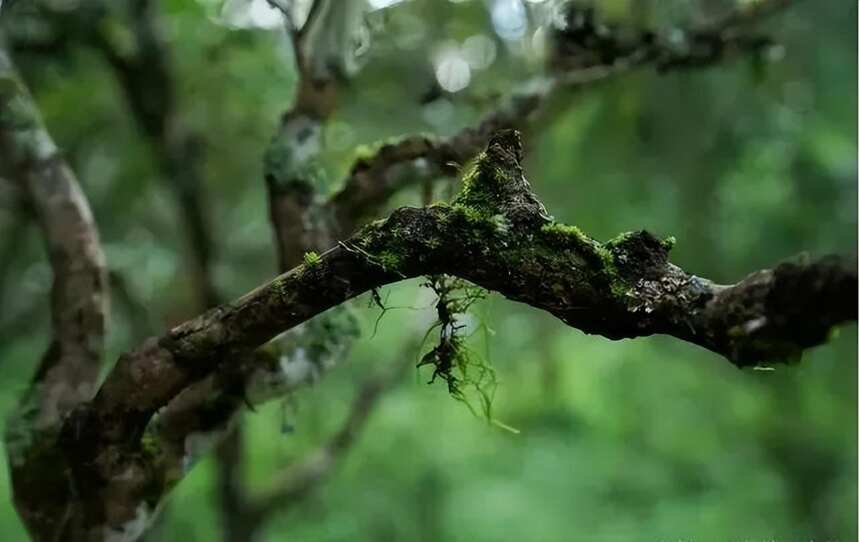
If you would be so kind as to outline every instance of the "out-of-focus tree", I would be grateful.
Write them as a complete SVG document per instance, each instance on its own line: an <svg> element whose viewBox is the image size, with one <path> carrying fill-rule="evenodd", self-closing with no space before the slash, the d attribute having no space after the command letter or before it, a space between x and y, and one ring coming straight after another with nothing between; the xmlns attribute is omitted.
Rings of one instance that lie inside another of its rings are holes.
<svg viewBox="0 0 860 542"><path fill-rule="evenodd" d="M216 449L218 514L225 540L257 539L285 510L301 507L357 441L381 395L395 386L402 362L384 376L366 377L343 424L257 489L253 457L267 433L242 413L279 402L288 411L296 392L362 351L363 318L347 302L362 294L380 313L366 332L372 336L399 327L391 321L417 302L396 303L380 289L417 277L431 294L430 317L414 316L428 345L393 340L375 357L412 358L453 397L498 430L529 426L576 432L592 423L605 428L604 437L633 441L647 460L673 466L665 492L678 502L734 475L735 461L704 469L707 443L699 447L647 430L650 421L605 416L594 404L573 419L559 409L565 376L553 348L567 352L565 332L543 319L530 355L541 363L540 396L552 404L539 416L529 404L501 422L494 400L498 375L523 370L489 363L494 343L513 352L524 332L519 308L488 309L488 291L543 310L572 328L614 340L665 334L679 341L663 350L684 358L682 343L700 346L739 368L744 393L720 383L706 398L746 411L750 420L737 444L757 466L756 492L772 487L771 469L786 481L782 492L811 536L845 537L844 520L818 499L845 481L831 444L790 430L795 416L811 416L857 397L811 378L792 388L778 378L802 380L804 350L833 340L841 324L856 319L856 264L851 257L797 257L734 280L802 248L846 252L854 247L856 150L843 103L812 86L823 80L839 98L857 93L839 62L857 65L841 36L816 31L791 0L667 2L636 0L593 2L494 0L488 2L221 0L191 2L143 0L7 3L0 6L0 186L4 191L0 225L9 230L0 261L0 336L9 337L21 372L33 375L26 389L10 393L5 439L14 505L31 537L42 540L134 540L143 537L197 462ZM615 475L607 459L582 477L601 487L592 498L634 511L644 507L636 479ZM367 538L438 538L444 527L416 520L407 528L385 521L366 526ZM658 400L637 389L636 378L669 384L659 370L635 369L617 400L643 412ZM446 484L469 474L427 470L421 502L435 515ZM172 538L186 513L179 504L153 536ZM699 383L708 374L673 364L675 384ZM280 434L314 421L312 415L282 414ZM840 7L834 1L818 9L823 25L839 26ZM802 45L812 32L843 56L832 57ZM51 275L50 333L41 321L46 282ZM38 225L51 265L40 263L31 222ZM759 378L771 379L753 408L735 406L751 399ZM495 333L486 322L501 311L511 324ZM668 260L676 240L648 231L678 232L677 266ZM785 524L762 522L753 532L787 532ZM31 364L43 336L52 337L38 367ZM589 515L611 534L612 513ZM609 391L576 384L577 397ZM472 536L499 538L489 526ZM641 360L661 356L642 345ZM156 338L141 340L160 326L168 330ZM282 275L266 279L273 260ZM103 359L119 359L101 376Z"/></svg>

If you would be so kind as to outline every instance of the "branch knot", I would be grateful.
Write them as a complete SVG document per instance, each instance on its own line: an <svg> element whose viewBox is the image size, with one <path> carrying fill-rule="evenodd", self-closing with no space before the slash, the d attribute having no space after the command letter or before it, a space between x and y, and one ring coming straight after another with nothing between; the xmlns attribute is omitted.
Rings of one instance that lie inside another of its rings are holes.
<svg viewBox="0 0 860 542"><path fill-rule="evenodd" d="M495 131L488 141L487 149L478 156L474 168L464 176L462 191L453 204L467 207L485 216L504 215L513 223L525 226L536 226L551 220L545 208L535 195L524 175L521 164L523 149L519 131L511 129Z"/></svg>

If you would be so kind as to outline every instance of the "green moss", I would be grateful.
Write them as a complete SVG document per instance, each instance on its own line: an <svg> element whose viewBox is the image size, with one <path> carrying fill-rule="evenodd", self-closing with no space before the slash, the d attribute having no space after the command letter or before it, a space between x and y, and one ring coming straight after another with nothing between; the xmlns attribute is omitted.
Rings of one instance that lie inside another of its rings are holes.
<svg viewBox="0 0 860 542"><path fill-rule="evenodd" d="M321 257L317 252L313 251L308 251L303 255L304 264L309 267L314 267L319 265L321 261Z"/></svg>
<svg viewBox="0 0 860 542"><path fill-rule="evenodd" d="M489 219L492 224L495 231L500 234L508 234L511 230L511 222L505 215L501 214L496 214Z"/></svg>
<svg viewBox="0 0 860 542"><path fill-rule="evenodd" d="M430 142L436 141L437 136L430 133L421 133L416 135L412 134L405 136L396 136L387 138L368 144L356 145L354 152L354 158L355 162L368 162L373 159L386 147L393 147L408 139L413 139L420 137Z"/></svg>
<svg viewBox="0 0 860 542"><path fill-rule="evenodd" d="M619 234L606 242L604 245L607 249L611 250L617 247L625 244L631 240L638 232L625 232L620 234Z"/></svg>
<svg viewBox="0 0 860 542"><path fill-rule="evenodd" d="M604 269L608 272L614 275L618 273L615 267L615 260L610 250L602 246L595 247L595 251L601 262Z"/></svg>
<svg viewBox="0 0 860 542"><path fill-rule="evenodd" d="M511 172L491 161L485 153L481 153L467 169L463 177L461 190L454 203L462 206L469 207L483 212L490 216L496 214L505 198L505 191L515 184Z"/></svg>
<svg viewBox="0 0 860 542"><path fill-rule="evenodd" d="M629 291L629 287L619 274L613 253L607 248L608 245L600 245L595 249L602 263L603 273L609 284L610 290L615 298L624 298Z"/></svg>
<svg viewBox="0 0 860 542"><path fill-rule="evenodd" d="M292 280L289 274L287 275L282 275L275 279L271 284L272 289L277 293L278 297L285 301L289 301L293 294L292 290L287 284L288 281Z"/></svg>
<svg viewBox="0 0 860 542"><path fill-rule="evenodd" d="M629 286L620 274L612 242L603 244L585 234L581 229L576 226L553 222L542 226L541 231L544 242L549 246L546 257L550 258L557 257L559 248L575 252L582 260L582 265L586 266L586 270L592 270L594 278L607 284L613 296L618 299L624 298L629 290Z"/></svg>
<svg viewBox="0 0 860 542"><path fill-rule="evenodd" d="M387 271L398 271L404 262L404 255L393 250L382 250L376 257L379 264Z"/></svg>
<svg viewBox="0 0 860 542"><path fill-rule="evenodd" d="M662 242L663 246L665 247L667 251L670 251L675 246L676 242L676 238L674 236L670 236L665 238Z"/></svg>
<svg viewBox="0 0 860 542"><path fill-rule="evenodd" d="M147 432L142 436L140 444L142 452L147 456L153 458L157 457L163 452L157 438L154 434Z"/></svg>
<svg viewBox="0 0 860 542"><path fill-rule="evenodd" d="M287 131L282 131L271 140L264 154L264 171L267 179L276 189L311 192L315 190L323 190L329 185L329 180L324 168L318 158L319 146L314 140L299 142ZM306 147L300 151L296 150L300 146Z"/></svg>
<svg viewBox="0 0 860 542"><path fill-rule="evenodd" d="M496 214L488 207L468 205L456 202L453 208L457 213L461 214L466 221L472 224L478 224L489 220Z"/></svg>
<svg viewBox="0 0 860 542"><path fill-rule="evenodd" d="M553 222L542 226L541 231L555 240L561 242L572 240L581 244L591 244L592 240L588 236L583 233L581 229L576 226Z"/></svg>
<svg viewBox="0 0 860 542"><path fill-rule="evenodd" d="M405 274L402 270L413 250L412 245L414 239L407 238L407 234L400 228L397 222L397 213L388 218L375 221L363 227L356 236L359 241L352 243L354 250L360 251L370 263L377 265L387 272Z"/></svg>
<svg viewBox="0 0 860 542"><path fill-rule="evenodd" d="M621 281L616 278L610 282L610 289L612 293L615 298L620 300L625 298L630 290L628 286Z"/></svg>
<svg viewBox="0 0 860 542"><path fill-rule="evenodd" d="M478 156L474 162L468 165L462 178L462 186L458 198L468 198L480 191L478 185L478 178L479 174L478 167L478 163L484 155L483 153Z"/></svg>

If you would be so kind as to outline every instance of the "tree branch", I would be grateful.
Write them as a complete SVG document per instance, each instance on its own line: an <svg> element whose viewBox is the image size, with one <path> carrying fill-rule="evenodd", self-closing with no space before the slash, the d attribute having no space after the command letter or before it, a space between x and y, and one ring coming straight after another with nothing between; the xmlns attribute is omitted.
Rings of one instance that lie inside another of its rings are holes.
<svg viewBox="0 0 860 542"><path fill-rule="evenodd" d="M166 187L171 191L186 231L198 303L207 309L220 303L211 270L216 250L201 173L203 138L184 126L180 113L172 57L163 37L157 2L146 0L128 1L128 20L117 22L130 31L129 35L134 41L134 47L120 47L111 41L111 33L105 30L113 27L105 22L116 15L106 12L105 19L88 38L88 42L105 58L117 81L133 116L141 131L147 137L158 170Z"/></svg>
<svg viewBox="0 0 860 542"><path fill-rule="evenodd" d="M687 274L666 261L670 242L657 240L645 232L625 234L602 245L570 227L551 222L521 176L518 162L512 161L498 136L481 158L458 199L451 205L398 209L388 219L372 223L349 240L323 254L318 262L296 268L230 304L222 306L172 329L166 336L123 358L94 401L96 406L105 401L134 408L133 418L158 406L183 383L215 369L213 360L225 359L259 345L275 335L372 288L418 275L443 273L455 275L555 314L571 326L614 339L664 333L705 346L741 365L784 352L784 345L775 349L772 341L761 342L760 327L747 334L732 329L757 315L786 328L787 313L769 314L787 283L793 281L811 293L793 292L798 302L837 291L848 295L857 272L828 260L804 264L784 264L773 271L752 276L732 287L719 286ZM853 303L839 303L830 295L820 311L831 326L851 318ZM147 398L137 388L135 369L150 365L154 357L162 360L149 380ZM779 339L800 349L813 343L794 334ZM825 340L827 328L816 334L818 342ZM738 313L740 299L749 307ZM768 331L779 335L778 330L767 324ZM804 327L808 320L793 323Z"/></svg>
<svg viewBox="0 0 860 542"><path fill-rule="evenodd" d="M440 137L429 135L406 136L381 145L371 155L356 160L340 189L325 202L328 215L333 216L336 230L341 239L350 235L369 217L374 217L394 194L405 188L442 176L456 176L459 166L477 155L491 134L501 128L526 128L531 117L557 88L557 83L550 80L535 80L507 98L504 103L475 126L470 126L449 137ZM576 83L566 80L568 90L579 84L585 86L593 81L580 79ZM425 168L412 167L412 163L419 159L425 161ZM609 72L601 72L601 76L609 77Z"/></svg>
<svg viewBox="0 0 860 542"><path fill-rule="evenodd" d="M666 334L708 348L740 367L764 361L780 361L826 340L832 327L856 318L857 268L837 258L783 264L751 275L733 286L721 286L687 273L667 261L671 242L658 240L646 232L624 234L601 244L574 228L553 222L529 188L520 168L521 146L514 132L496 134L465 179L463 192L450 204L398 209L389 218L372 223L310 264L297 267L231 303L216 308L123 355L93 401L73 414L66 423L65 446L74 459L81 486L98 493L115 485L118 474L137 464L140 479L122 478L123 495L111 494L116 509L121 498L137 504L153 481L146 478L149 458L132 453L152 415L191 383L242 361L244 354L278 334L375 287L426 274L450 274L549 312L576 329L614 339ZM91 502L106 502L104 494Z"/></svg>
<svg viewBox="0 0 860 542"><path fill-rule="evenodd" d="M720 286L686 273L666 261L670 244L644 232L628 233L601 245L574 228L554 223L530 191L519 168L521 150L514 137L497 136L466 180L464 192L451 204L395 211L387 220L373 223L322 256L294 269L235 302L214 309L123 357L93 402L76 411L65 424L63 441L82 500L84 528L125 529L141 515L150 517L161 498L187 468L189 438L229 424L248 390L249 374L268 364L281 365L283 358L249 357L249 350L321 312L374 287L423 274L450 273L552 313L573 327L617 339L663 332L719 352L740 367L764 359L794 357L801 349L824 341L832 326L856 316L856 307L845 305L846 294L856 293L856 270L838 259L789 263L753 275L733 286ZM282 267L293 266L307 247L321 247L351 231L397 189L442 171L451 174L450 161L464 162L495 128L523 121L557 89L584 86L645 64L667 69L705 65L722 58L727 43L747 51L744 40L723 33L688 55L669 56L644 47L604 65L593 66L540 83L535 93L518 96L476 128L447 139L407 138L356 164L342 192L323 203L314 192L312 166L319 148L318 129L333 107L332 85L310 77L300 89L297 108L282 122L282 135L274 141L293 154L266 162L270 193L294 199L272 198L272 219L293 221L278 227ZM169 122L145 115L140 124L159 134L170 133ZM408 175L416 158L432 164L423 175ZM152 435L164 436L165 447L153 447ZM153 414L166 404L152 425Z"/></svg>
<svg viewBox="0 0 860 542"><path fill-rule="evenodd" d="M742 47L732 45L746 39L740 28L758 20L765 11L740 8L715 22L687 32L698 46L685 49L671 47L651 33L643 33L638 42L623 49L624 53L597 65L556 74L551 78L533 81L515 92L475 127L469 127L450 137L410 136L380 145L374 153L356 161L340 190L323 202L318 194L320 168L315 164L320 148L321 121L332 113L334 98L319 99L319 96L334 96L335 85L322 85L323 92L307 94L308 84L301 84L296 107L284 118L281 131L267 152L267 182L269 187L271 216L277 236L282 271L301 262L300 256L304 251L319 250L336 239L344 239L369 218L376 216L394 193L417 183L425 183L437 177L456 173L457 167L472 158L495 130L506 127L525 127L552 97L564 92L582 90L642 66L655 66L659 71L711 65L728 55L757 50L758 46ZM306 72L303 76L303 83L314 80ZM303 65L300 54L298 64Z"/></svg>
<svg viewBox="0 0 860 542"><path fill-rule="evenodd" d="M78 183L47 131L23 83L15 72L10 57L0 49L0 154L21 184L37 217L44 234L54 274L52 290L52 317L54 339L35 378L41 388L42 403L39 425L50 425L57 422L63 413L80 402L90 398L100 368L107 306L107 295L104 261L95 224L87 201Z"/></svg>
<svg viewBox="0 0 860 542"><path fill-rule="evenodd" d="M150 137L155 157L165 179L175 195L188 231L199 299L207 308L217 304L218 298L210 272L214 244L205 212L199 169L199 153L195 152L194 137L182 128L176 109L175 83L168 50L160 37L155 5L150 2L133 2L133 18L125 23L136 41L136 47L123 50L112 45L109 34L98 31L92 41L111 65L142 131ZM184 471L207 446L200 446L201 441L212 444L221 439L218 449L221 497L228 532L236 531L234 523L241 524L241 499L240 446L236 416L241 410L242 383L247 381L245 397L265 393L267 400L275 388L282 392L299 384L284 376L279 362L274 365L261 363L242 365L245 372L229 371L230 381L219 376L196 384L162 412L157 425L150 434L163 440L170 459L163 458L164 472ZM307 215L295 202L301 192L278 189L270 183L272 213L283 271L296 264L306 250L320 249L328 245L328 225L320 221L308 225ZM287 150L305 154L312 161L319 150L318 133L310 127L310 139L317 147L305 153L302 138L307 137L308 122L315 126L319 117L326 115L327 102L318 100L319 88L334 89L332 78L321 80L307 72L318 51L306 50L300 36L295 35L297 63L302 73L298 102L293 112L284 118L283 128ZM256 390L261 379L275 384L262 391ZM331 338L334 348L344 342L344 337ZM315 25L313 13L304 28ZM318 12L322 2L317 2L311 13ZM201 439L207 433L216 438ZM307 174L298 167L300 175Z"/></svg>
<svg viewBox="0 0 860 542"><path fill-rule="evenodd" d="M60 449L55 446L63 416L71 409L92 397L101 365L108 300L104 259L97 230L87 201L73 173L63 159L5 49L0 46L0 159L25 191L43 232L54 276L51 295L53 337L28 390L7 428L6 438L16 508L32 532L59 532L74 514L73 486Z"/></svg>
<svg viewBox="0 0 860 542"><path fill-rule="evenodd" d="M325 204L327 214L335 217L335 230L342 238L352 233L369 217L375 216L394 193L430 178L455 174L456 168L476 155L493 132L503 128L526 129L537 113L558 95L582 91L595 85L642 68L652 67L660 73L677 70L710 67L728 57L757 52L772 43L769 39L750 35L743 30L764 18L790 6L794 0L760 0L747 6L741 6L715 21L682 31L684 38L682 44L673 44L654 32L644 31L634 40L622 41L615 29L597 30L592 8L584 11L572 2L567 5L565 30L556 31L553 71L549 77L530 81L512 93L498 108L487 115L475 127L468 127L450 137L408 136L380 145L374 154L357 159L339 190ZM408 164L422 158L427 166L422 169L408 168Z"/></svg>
<svg viewBox="0 0 860 542"><path fill-rule="evenodd" d="M300 502L329 475L348 453L364 429L376 406L385 394L399 382L406 369L412 367L411 356L404 354L405 363L401 360L383 374L370 378L364 382L353 401L347 417L338 431L325 443L301 461L286 468L274 475L270 484L265 490L251 498L248 503L249 531L246 535L247 539L253 539L252 533L260 529L266 519L276 512L281 512Z"/></svg>

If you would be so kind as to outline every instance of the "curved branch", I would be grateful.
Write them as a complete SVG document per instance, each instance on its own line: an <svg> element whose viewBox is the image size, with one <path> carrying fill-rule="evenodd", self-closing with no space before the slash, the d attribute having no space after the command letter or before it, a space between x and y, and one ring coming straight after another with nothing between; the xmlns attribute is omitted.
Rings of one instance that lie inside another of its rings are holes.
<svg viewBox="0 0 860 542"><path fill-rule="evenodd" d="M659 240L646 232L627 233L601 244L574 228L553 222L532 192L520 168L521 147L514 131L496 134L464 180L464 189L451 204L399 209L386 219L374 222L314 261L294 269L238 299L176 327L120 359L94 400L67 419L65 435L66 448L78 470L79 486L97 492L113 486L122 472L122 493L110 493L114 511L123 497L135 504L125 511L131 513L152 485L149 456L132 453L152 415L189 384L243 361L245 353L280 333L373 288L419 275L444 273L457 276L512 299L549 312L574 328L616 340L662 333L708 348L741 367L763 361L779 361L826 340L832 327L856 318L857 272L855 266L836 258L784 264L752 275L732 286L722 286L689 274L667 261L672 242ZM129 462L138 466L139 479L128 477Z"/></svg>
<svg viewBox="0 0 860 542"><path fill-rule="evenodd" d="M122 359L94 402L95 409L108 403L133 409L134 418L159 406L186 383L215 369L212 360L231 358L312 317L370 289L410 277L442 273L458 276L511 298L548 311L575 328L616 339L664 333L704 346L740 365L784 354L787 344L798 350L823 341L830 327L853 318L853 303L842 301L856 285L856 269L829 259L806 263L783 264L772 271L760 272L728 288L688 274L668 262L669 241L660 241L646 232L628 233L602 244L586 236L576 228L552 222L529 188L504 136L496 136L465 182L465 189L452 205L397 209L389 218L368 225L349 240L323 254L317 262L299 266L237 300L176 327L166 335ZM813 299L820 299L820 321L798 316ZM757 318L767 318L750 328L736 329ZM786 333L791 328L810 328L806 334ZM146 390L139 389L141 376L148 377ZM788 311L792 298L798 310Z"/></svg>
<svg viewBox="0 0 860 542"><path fill-rule="evenodd" d="M728 57L757 52L772 43L769 39L747 34L744 29L791 5L796 0L761 0L741 6L712 22L682 31L684 45L671 44L654 32L644 31L635 40L622 42L615 32L598 31L592 20L593 14L589 10L586 17L577 17L579 9L575 3L568 4L568 29L556 32L556 48L552 76L531 81L514 91L498 108L487 115L475 126L470 126L449 137L422 135L407 136L379 145L374 153L356 160L342 186L325 204L329 214L335 217L335 229L341 238L354 232L366 218L376 215L395 192L436 177L456 174L457 167L479 153L486 140L494 131L504 128L526 129L537 114L558 94L580 91L640 68L654 68L660 73L676 70L711 67ZM409 168L410 163L423 159L427 168ZM595 62L582 65L582 56L599 58ZM575 18L585 22L572 23Z"/></svg>
<svg viewBox="0 0 860 542"><path fill-rule="evenodd" d="M50 136L34 103L5 50L0 47L0 160L22 187L43 231L53 273L51 304L53 337L28 390L8 424L5 436L16 508L29 529L36 536L60 532L78 510L73 485L60 448L56 446L63 415L92 396L101 366L108 299L105 264L97 230L87 201L74 175Z"/></svg>
<svg viewBox="0 0 860 542"><path fill-rule="evenodd" d="M42 400L39 426L55 424L64 412L90 397L100 369L108 298L104 260L96 227L87 201L75 177L48 133L23 83L15 72L11 60L4 51L0 49L0 156L21 184L36 215L43 231L54 275L51 309L54 337L36 376Z"/></svg>
<svg viewBox="0 0 860 542"><path fill-rule="evenodd" d="M555 80L535 80L514 93L475 126L470 126L449 137L426 135L407 136L382 144L370 155L356 160L342 186L324 203L329 215L334 217L335 231L343 238L353 233L369 217L374 217L393 195L403 189L444 175L453 176L457 174L458 168L479 153L487 140L494 131L504 128L524 128L535 113L560 86ZM573 76L563 82L568 91L577 86L583 86L614 74L614 70L608 70L593 78L572 80ZM415 160L421 160L424 167L412 167Z"/></svg>

